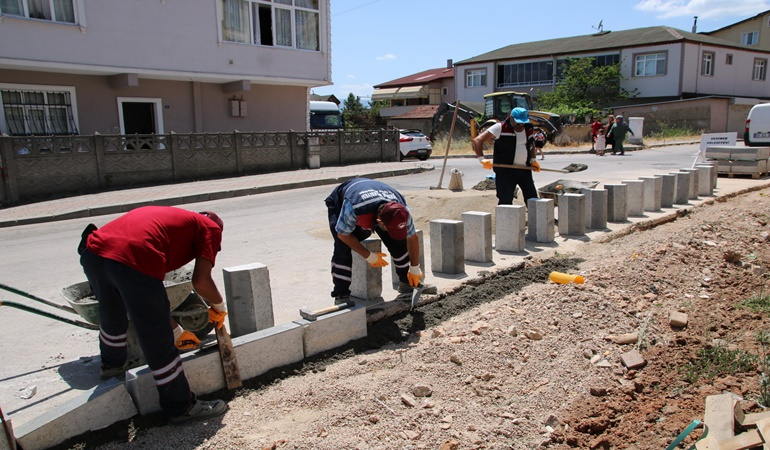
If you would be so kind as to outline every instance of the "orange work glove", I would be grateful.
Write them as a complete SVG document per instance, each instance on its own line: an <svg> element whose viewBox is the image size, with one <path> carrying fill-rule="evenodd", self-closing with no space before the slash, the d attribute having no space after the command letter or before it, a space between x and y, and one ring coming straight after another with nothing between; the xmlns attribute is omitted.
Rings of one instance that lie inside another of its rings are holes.
<svg viewBox="0 0 770 450"><path fill-rule="evenodd" d="M383 259L386 255L385 253L377 252L370 252L370 255L366 258L366 262L370 264L371 267L379 268L387 266L389 264Z"/></svg>
<svg viewBox="0 0 770 450"><path fill-rule="evenodd" d="M533 172L540 172L540 167L539 163L535 160L531 160L530 162L530 166L532 167Z"/></svg>
<svg viewBox="0 0 770 450"><path fill-rule="evenodd" d="M191 332L184 330L180 327L174 328L175 340L175 345L178 349L183 351L196 349L200 345L200 341L196 335Z"/></svg>
<svg viewBox="0 0 770 450"><path fill-rule="evenodd" d="M219 330L223 326L225 317L227 313L225 309L224 302L216 304L212 303L208 311L209 319L209 323L214 323L217 330Z"/></svg>
<svg viewBox="0 0 770 450"><path fill-rule="evenodd" d="M409 271L407 275L410 286L414 288L418 286L423 275L423 274L418 264L417 266L410 266Z"/></svg>
<svg viewBox="0 0 770 450"><path fill-rule="evenodd" d="M491 170L493 169L493 160L489 159L485 159L484 157L478 157L479 161L482 165L484 169Z"/></svg>

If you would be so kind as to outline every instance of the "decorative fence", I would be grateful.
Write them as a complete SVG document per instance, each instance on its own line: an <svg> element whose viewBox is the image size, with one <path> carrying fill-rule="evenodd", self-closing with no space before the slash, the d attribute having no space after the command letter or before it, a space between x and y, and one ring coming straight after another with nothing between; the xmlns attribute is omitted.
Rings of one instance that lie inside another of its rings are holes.
<svg viewBox="0 0 770 450"><path fill-rule="evenodd" d="M263 173L384 161L398 161L398 132L393 130L378 131L210 133L151 135L104 135L0 137L0 207L53 198L98 192L106 190Z"/></svg>

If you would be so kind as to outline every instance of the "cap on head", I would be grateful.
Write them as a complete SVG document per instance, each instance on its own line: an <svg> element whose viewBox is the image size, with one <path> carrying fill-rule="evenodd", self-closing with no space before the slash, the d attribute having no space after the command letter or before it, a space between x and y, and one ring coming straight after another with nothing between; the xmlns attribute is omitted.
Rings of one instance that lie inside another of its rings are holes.
<svg viewBox="0 0 770 450"><path fill-rule="evenodd" d="M223 222L221 218L215 213L208 211L203 211L199 213L211 220L223 230Z"/></svg>
<svg viewBox="0 0 770 450"><path fill-rule="evenodd" d="M511 110L510 115L516 123L529 123L528 113L526 109L521 107L516 107Z"/></svg>
<svg viewBox="0 0 770 450"><path fill-rule="evenodd" d="M623 120L623 116L621 115L620 115L616 116L617 121L618 120L622 120L621 121Z"/></svg>
<svg viewBox="0 0 770 450"><path fill-rule="evenodd" d="M379 214L379 218L385 226L389 234L393 239L402 240L407 237L407 225L409 218L409 213L405 206L397 202L389 202L384 205Z"/></svg>

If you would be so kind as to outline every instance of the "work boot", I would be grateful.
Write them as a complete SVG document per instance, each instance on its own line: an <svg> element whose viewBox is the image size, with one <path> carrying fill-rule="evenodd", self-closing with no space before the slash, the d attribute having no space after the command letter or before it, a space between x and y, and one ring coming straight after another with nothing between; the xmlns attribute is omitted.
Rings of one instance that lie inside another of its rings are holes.
<svg viewBox="0 0 770 450"><path fill-rule="evenodd" d="M419 286L423 288L422 293L428 295L433 295L437 294L437 288L435 285L425 284L420 281ZM398 290L399 294L411 294L414 289L412 286L407 283L403 282L399 282Z"/></svg>
<svg viewBox="0 0 770 450"><path fill-rule="evenodd" d="M141 360L137 358L137 359L130 360L125 363L121 366L117 367L113 367L102 364L100 378L103 380L107 380L114 377L119 378L123 378L126 371L141 365Z"/></svg>
<svg viewBox="0 0 770 450"><path fill-rule="evenodd" d="M343 294L335 296L335 305L338 305L345 304L351 301L350 299L350 295L348 294Z"/></svg>
<svg viewBox="0 0 770 450"><path fill-rule="evenodd" d="M227 409L227 404L221 400L206 401L198 399L194 405L192 405L184 415L171 417L167 421L173 425L180 425L192 421L210 418L218 416L224 413Z"/></svg>

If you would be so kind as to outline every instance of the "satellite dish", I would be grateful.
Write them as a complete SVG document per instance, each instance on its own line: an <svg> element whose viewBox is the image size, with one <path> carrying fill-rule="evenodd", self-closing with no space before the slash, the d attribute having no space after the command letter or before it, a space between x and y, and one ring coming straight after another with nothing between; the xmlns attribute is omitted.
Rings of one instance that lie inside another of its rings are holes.
<svg viewBox="0 0 770 450"><path fill-rule="evenodd" d="M603 31L603 18L596 27L591 27L601 32Z"/></svg>

